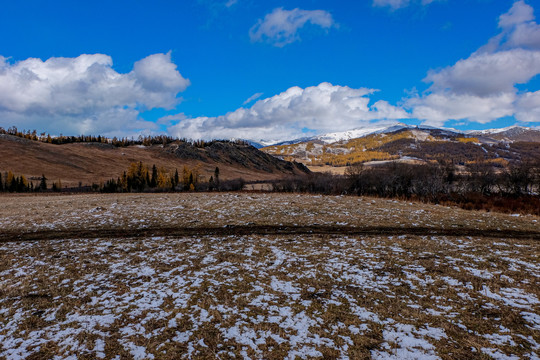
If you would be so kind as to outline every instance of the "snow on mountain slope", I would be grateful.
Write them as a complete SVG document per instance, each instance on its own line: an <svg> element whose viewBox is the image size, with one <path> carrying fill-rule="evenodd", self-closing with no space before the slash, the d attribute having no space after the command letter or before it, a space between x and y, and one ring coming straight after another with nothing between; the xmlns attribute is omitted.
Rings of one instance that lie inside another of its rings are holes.
<svg viewBox="0 0 540 360"><path fill-rule="evenodd" d="M319 135L278 142L266 141L257 141L258 147L286 145L290 145L309 142L319 142L325 144L329 144L363 137L374 134L383 134L390 133L404 129L425 131L429 132L436 131L440 134L454 135L459 134L481 137L487 142L491 137L495 142L500 140L511 141L540 141L540 128L533 128L514 125L512 126L498 129L476 130L467 130L465 131L452 128L439 127L435 127L427 125L410 125L398 122L393 123L377 124L345 131L327 133Z"/></svg>
<svg viewBox="0 0 540 360"><path fill-rule="evenodd" d="M359 138L374 134L381 134L390 133L404 129L433 130L445 131L452 133L462 133L461 131L450 128L438 128L425 125L410 125L398 122L395 123L379 124L345 131L328 133L311 137L306 137L293 140L280 142L272 145L289 145L313 141L319 141L325 144L329 144L341 141L345 141L357 138Z"/></svg>
<svg viewBox="0 0 540 360"><path fill-rule="evenodd" d="M500 141L519 141L540 142L540 128L533 128L514 125L514 126L507 127L498 129L491 129L476 131L470 131L466 133L473 136L482 136L491 138Z"/></svg>
<svg viewBox="0 0 540 360"><path fill-rule="evenodd" d="M515 125L503 128L499 128L480 130L471 130L466 132L466 133L474 135L478 134L479 135L486 135L497 134L509 131L523 131L530 130L530 128Z"/></svg>
<svg viewBox="0 0 540 360"><path fill-rule="evenodd" d="M400 130L406 128L410 128L414 126L412 126L401 123L400 122L388 125L381 125L369 127L360 128L347 131L330 133L325 134L313 137L312 140L319 140L327 144L336 142L344 140L348 140L363 137L371 134L378 133L386 133Z"/></svg>

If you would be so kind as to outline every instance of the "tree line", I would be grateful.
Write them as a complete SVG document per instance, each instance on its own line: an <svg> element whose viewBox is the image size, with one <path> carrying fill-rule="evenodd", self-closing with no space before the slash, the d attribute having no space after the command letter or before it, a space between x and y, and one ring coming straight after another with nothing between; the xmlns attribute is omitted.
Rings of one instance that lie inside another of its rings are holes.
<svg viewBox="0 0 540 360"><path fill-rule="evenodd" d="M412 164L393 162L377 166L354 165L347 168L345 175L335 175L328 173L314 173L308 176L291 177L274 183L273 190L280 192L295 192L333 194L342 194L416 200L434 203L457 205L467 209L478 209L510 211L521 211L540 215L540 159L536 162L524 162L512 164L501 170L494 167L491 163L482 161L472 162L458 168L450 162L444 162L421 164Z"/></svg>
<svg viewBox="0 0 540 360"><path fill-rule="evenodd" d="M58 180L49 185L45 175L30 180L24 175L15 175L11 170L0 174L0 192L101 192L108 193L131 192L159 192L196 191L238 191L244 188L245 182L242 178L221 181L219 166L216 168L208 180L203 181L200 165L192 168L184 165L180 173L177 169L169 171L163 167L158 167L154 164L151 168L141 162L131 163L126 171L116 178L112 178L102 183L83 186L80 182L78 187L62 187L62 182ZM35 184L33 180L38 180Z"/></svg>
<svg viewBox="0 0 540 360"><path fill-rule="evenodd" d="M244 188L245 182L242 178L222 181L220 175L220 170L217 166L208 181L203 181L200 165L191 168L185 165L180 173L177 169L173 172L161 167L154 165L151 168L141 162L136 163L132 163L127 170L122 173L119 177L110 179L97 190L108 193L125 192L169 192L188 191L192 192L199 191L238 191Z"/></svg>
<svg viewBox="0 0 540 360"><path fill-rule="evenodd" d="M0 192L32 192L55 191L61 191L62 187L61 179L52 183L52 185L49 189L47 182L48 179L43 175L39 178L34 180L38 180L35 184L32 178L30 181L25 175L15 175L12 171L8 171L3 173L3 175L0 171Z"/></svg>
<svg viewBox="0 0 540 360"><path fill-rule="evenodd" d="M165 145L176 142L181 142L188 143L199 148L204 148L210 146L216 142L229 142L241 144L247 144L242 140L212 140L208 141L202 140L189 140L185 138L181 138L164 135L139 135L136 139L124 137L120 138L116 137L111 138L100 135L96 136L92 135L88 135L66 136L61 134L58 136L51 136L50 134L43 132L39 134L36 130L20 130L15 126L11 126L7 130L0 126L0 134L16 136L25 139L58 145L74 143L96 143L109 144L116 147L126 147L136 145L150 146L153 145Z"/></svg>

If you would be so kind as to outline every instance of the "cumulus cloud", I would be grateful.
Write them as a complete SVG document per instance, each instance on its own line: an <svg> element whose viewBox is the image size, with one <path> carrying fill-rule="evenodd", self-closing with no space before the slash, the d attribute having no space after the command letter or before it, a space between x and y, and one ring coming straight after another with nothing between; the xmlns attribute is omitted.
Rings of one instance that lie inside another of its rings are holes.
<svg viewBox="0 0 540 360"><path fill-rule="evenodd" d="M425 120L429 124L435 126L443 126L445 122L451 119L466 119L470 121L481 123L487 123L495 119L507 116L512 116L514 112L514 103L517 97L514 93L502 93L486 97L467 94L458 94L450 92L446 93L438 93L436 92L420 98L412 98L408 100L408 105L413 108L413 117Z"/></svg>
<svg viewBox="0 0 540 360"><path fill-rule="evenodd" d="M479 53L458 62L454 65L438 71L430 71L424 81L432 83L431 91L449 90L453 93L460 94L471 94L479 96L487 96L504 92L510 92L514 90L514 85L527 83L531 78L540 72L540 52L521 49L506 50L493 53Z"/></svg>
<svg viewBox="0 0 540 360"><path fill-rule="evenodd" d="M518 101L516 108L515 118L519 121L524 122L538 122L540 119L540 90L535 92L529 92L521 96Z"/></svg>
<svg viewBox="0 0 540 360"><path fill-rule="evenodd" d="M533 8L525 3L525 2L521 0L515 2L511 8L507 13L503 14L499 17L499 25L501 28L505 28L529 22L534 20Z"/></svg>
<svg viewBox="0 0 540 360"><path fill-rule="evenodd" d="M403 119L409 116L404 110L395 107L384 101L378 101L371 105L369 96L377 90L364 88L355 89L345 86L339 86L328 83L321 83L320 85L306 88L292 87L277 95L257 101L251 108L240 108L223 116L213 117L201 117L189 119L183 119L176 125L169 128L169 132L175 136L198 139L225 138L243 138L255 140L276 141L285 140L304 135L303 129L309 129L315 132L321 132L347 130L369 124L371 120L390 119Z"/></svg>
<svg viewBox="0 0 540 360"><path fill-rule="evenodd" d="M298 33L299 29L304 27L307 22L325 29L328 29L335 25L332 15L328 12L321 10L304 10L297 8L290 10L286 10L282 8L277 8L263 18L265 19L259 19L257 23L250 29L249 34L251 41L255 42L266 41L276 46L281 47L300 39Z"/></svg>
<svg viewBox="0 0 540 360"><path fill-rule="evenodd" d="M465 59L461 59L453 65L439 70L431 70L424 80L432 85L423 96L412 97L406 101L406 106L412 110L413 116L433 125L441 125L446 121L452 119L486 123L505 116L514 116L521 121L539 121L532 116L525 115L527 106L533 106L536 97L528 93L521 93L516 89L516 84L526 84L534 77L540 73L540 27L535 21L532 7L520 0L514 3L510 10L499 17L499 26L501 32L488 41L486 45L482 47Z"/></svg>
<svg viewBox="0 0 540 360"><path fill-rule="evenodd" d="M153 130L156 124L139 119L139 110L158 108L170 109L176 106L179 100L176 95L185 89L191 83L180 74L169 53L151 55L135 63L132 71L125 74L116 72L112 67L113 63L111 57L103 54L84 54L74 58L51 58L45 61L33 58L13 63L9 62L7 58L0 56L0 117L4 123L26 128L47 128L47 130L68 133L121 133L132 132L138 129Z"/></svg>

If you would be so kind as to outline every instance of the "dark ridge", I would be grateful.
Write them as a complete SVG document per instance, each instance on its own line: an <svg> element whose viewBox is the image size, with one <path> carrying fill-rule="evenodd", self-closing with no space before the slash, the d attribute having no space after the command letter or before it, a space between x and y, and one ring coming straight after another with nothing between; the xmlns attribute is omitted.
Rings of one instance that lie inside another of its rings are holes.
<svg viewBox="0 0 540 360"><path fill-rule="evenodd" d="M254 169L270 173L278 172L305 173L311 173L303 164L293 163L279 159L262 151L247 143L224 141L211 141L202 146L185 142L177 142L169 144L163 148L164 151L172 154L181 159L190 159L197 160L209 163L214 162L219 162L231 165L239 165L248 169Z"/></svg>

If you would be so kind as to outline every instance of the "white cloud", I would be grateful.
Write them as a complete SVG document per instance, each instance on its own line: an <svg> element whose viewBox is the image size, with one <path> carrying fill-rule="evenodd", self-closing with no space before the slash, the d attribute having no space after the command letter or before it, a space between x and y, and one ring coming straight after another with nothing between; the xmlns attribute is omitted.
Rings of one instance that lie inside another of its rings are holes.
<svg viewBox="0 0 540 360"><path fill-rule="evenodd" d="M540 122L540 90L535 92L530 92L523 95L519 98L516 108L517 108L515 115L516 119L522 122Z"/></svg>
<svg viewBox="0 0 540 360"><path fill-rule="evenodd" d="M540 27L534 20L533 9L523 1L516 1L508 12L499 16L499 25L501 33L489 40L487 44L465 59L460 60L453 65L440 70L429 72L424 81L432 84L424 96L408 98L404 106L412 110L413 116L433 125L442 125L446 121L452 119L486 123L505 116L514 116L521 121L538 121L529 113L537 111L536 95L518 92L516 85L528 83L532 78L540 73Z"/></svg>
<svg viewBox="0 0 540 360"><path fill-rule="evenodd" d="M245 105L259 98L264 94L262 93L255 93L243 102L243 105Z"/></svg>
<svg viewBox="0 0 540 360"><path fill-rule="evenodd" d="M514 102L517 97L514 93L502 93L486 97L467 94L458 94L450 92L440 93L435 92L420 98L412 98L407 100L407 106L412 108L412 117L424 120L424 123L434 126L443 126L446 121L451 120L459 120L466 119L470 121L481 123L487 123L495 119L513 115L514 111Z"/></svg>
<svg viewBox="0 0 540 360"><path fill-rule="evenodd" d="M249 35L252 42L266 41L276 46L281 47L300 39L297 31L308 23L328 29L335 25L334 21L331 14L322 10L304 10L296 8L292 10L285 10L282 8L277 8L263 18L265 19L259 19L257 23L249 30Z"/></svg>
<svg viewBox="0 0 540 360"><path fill-rule="evenodd" d="M499 17L499 25L501 28L505 28L524 23L534 20L533 8L525 3L523 0L515 2L511 8L507 13L503 14Z"/></svg>
<svg viewBox="0 0 540 360"><path fill-rule="evenodd" d="M33 58L13 63L0 56L0 117L6 126L14 125L19 127L40 129L45 128L50 132L79 133L123 133L132 132L142 129L150 131L156 127L154 123L141 120L138 113L141 109L164 108L170 109L176 106L179 100L176 95L191 83L178 72L169 53L151 55L135 63L132 71L125 74L118 73L112 67L112 57L101 54L84 54L74 58L51 58L45 61Z"/></svg>
<svg viewBox="0 0 540 360"><path fill-rule="evenodd" d="M391 10L395 10L409 6L412 3L419 3L424 6L430 4L435 1L439 1L437 0L412 0L414 1L408 0L373 0L372 5L375 7L387 7L391 9Z"/></svg>
<svg viewBox="0 0 540 360"><path fill-rule="evenodd" d="M379 101L371 106L369 96L377 90L363 88L355 89L344 86L337 86L326 82L319 85L305 88L293 87L275 96L257 101L251 108L240 108L223 116L213 117L202 117L181 120L178 124L169 128L169 132L175 136L198 139L225 138L243 138L255 140L267 140L279 141L303 136L303 129L309 129L318 132L322 132L346 130L369 124L371 120L390 119L403 119L409 116L404 110L395 107L384 101Z"/></svg>
<svg viewBox="0 0 540 360"><path fill-rule="evenodd" d="M503 92L514 92L514 85L526 83L534 76L540 72L540 52L521 49L513 49L492 53L477 53L466 59L460 60L454 65L438 71L430 71L424 80L432 84L431 91L449 90L454 93L461 94L466 93L481 96L486 96Z"/></svg>

